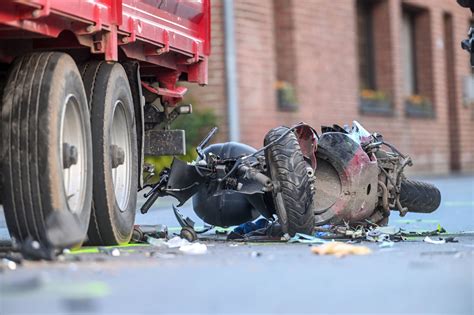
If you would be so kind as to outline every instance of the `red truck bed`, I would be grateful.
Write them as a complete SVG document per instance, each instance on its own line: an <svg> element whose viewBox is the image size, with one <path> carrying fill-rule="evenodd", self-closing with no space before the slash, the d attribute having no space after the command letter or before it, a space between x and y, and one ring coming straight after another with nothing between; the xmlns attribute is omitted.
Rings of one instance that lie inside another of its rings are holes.
<svg viewBox="0 0 474 315"><path fill-rule="evenodd" d="M10 63L13 58L25 50L38 49L66 50L77 59L81 57L85 48L94 54L103 54L106 60L134 59L140 61L142 76L157 76L166 69L169 75L157 80L163 83L169 82L168 89L173 89L174 83L173 76L184 80L201 84L207 84L207 58L210 52L210 0L2 0L0 6L0 62Z"/></svg>

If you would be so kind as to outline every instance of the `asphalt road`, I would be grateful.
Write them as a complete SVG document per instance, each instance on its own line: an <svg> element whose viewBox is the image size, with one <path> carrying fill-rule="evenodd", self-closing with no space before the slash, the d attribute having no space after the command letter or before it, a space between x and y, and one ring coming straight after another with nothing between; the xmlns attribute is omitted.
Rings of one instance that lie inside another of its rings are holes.
<svg viewBox="0 0 474 315"><path fill-rule="evenodd" d="M197 256L184 254L177 250L146 247L133 247L122 249L120 257L98 254L68 255L64 262L26 262L15 270L4 270L0 275L0 314L31 313L96 313L119 314L165 313L349 313L405 313L474 314L474 234L469 233L456 237L460 242L437 245L424 243L420 240L398 243L393 248L379 248L377 244L363 243L373 250L371 255L340 258L313 255L305 244L260 243L242 244L210 241L207 254ZM408 215L401 219L393 212L390 224L410 230L420 229L435 229L439 223L450 233L474 231L474 176L469 176L424 179L440 187L443 197L441 208L431 215ZM137 214L137 222L150 224L163 223L171 227L178 226L170 208L170 200L162 200L146 215ZM0 238L8 237L2 217L0 221ZM192 209L187 204L182 211L192 217Z"/></svg>

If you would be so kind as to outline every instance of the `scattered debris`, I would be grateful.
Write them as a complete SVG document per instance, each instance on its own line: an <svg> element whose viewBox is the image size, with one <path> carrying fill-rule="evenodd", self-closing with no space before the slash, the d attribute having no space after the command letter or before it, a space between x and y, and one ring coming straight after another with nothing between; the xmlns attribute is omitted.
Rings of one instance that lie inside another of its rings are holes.
<svg viewBox="0 0 474 315"><path fill-rule="evenodd" d="M154 238L150 236L147 236L146 239L147 243L154 246L159 247L167 247L167 243L166 239L160 239Z"/></svg>
<svg viewBox="0 0 474 315"><path fill-rule="evenodd" d="M368 247L362 246L358 246L344 243L340 242L329 242L322 245L316 246L311 247L312 253L319 255L333 255L337 257L343 257L347 255L369 255L372 251Z"/></svg>
<svg viewBox="0 0 474 315"><path fill-rule="evenodd" d="M366 240L373 242L383 242L390 241L390 236L391 235L382 233L380 230L376 229L375 229L367 232L366 236Z"/></svg>
<svg viewBox="0 0 474 315"><path fill-rule="evenodd" d="M178 248L182 246L190 244L190 242L185 239L180 238L179 236L175 236L165 243L168 248Z"/></svg>
<svg viewBox="0 0 474 315"><path fill-rule="evenodd" d="M180 237L187 240L187 241L192 242L196 241L198 237L196 231L192 228L186 226L182 228L180 232Z"/></svg>
<svg viewBox="0 0 474 315"><path fill-rule="evenodd" d="M3 258L2 261L2 265L6 267L7 269L12 270L16 270L17 266L17 263L9 259L5 258Z"/></svg>
<svg viewBox="0 0 474 315"><path fill-rule="evenodd" d="M20 250L24 259L35 260L48 260L50 261L56 259L56 254L54 249L28 237L21 245Z"/></svg>
<svg viewBox="0 0 474 315"><path fill-rule="evenodd" d="M179 212L178 208L173 205L172 206L173 210L176 218L181 227L183 228L187 227L195 231L195 233L200 234L205 233L213 229L215 227L211 225L205 225L202 230L196 231L195 228L195 223L191 218L187 217L186 218Z"/></svg>
<svg viewBox="0 0 474 315"><path fill-rule="evenodd" d="M460 241L458 240L454 237L446 237L444 238L447 244L448 243L457 243Z"/></svg>
<svg viewBox="0 0 474 315"><path fill-rule="evenodd" d="M147 237L147 242L152 245L159 247L166 247L171 249L176 248L183 252L187 254L203 254L207 252L207 245L197 242L190 243L189 241L178 236L176 236L171 239L167 241L163 239L158 239L150 237Z"/></svg>
<svg viewBox="0 0 474 315"><path fill-rule="evenodd" d="M207 246L204 244L197 242L193 243L192 243L180 246L179 249L181 251L187 254L197 255L204 254L207 252Z"/></svg>
<svg viewBox="0 0 474 315"><path fill-rule="evenodd" d="M100 253L103 253L109 255L109 256L118 257L121 255L121 251L117 248L99 247L98 249Z"/></svg>
<svg viewBox="0 0 474 315"><path fill-rule="evenodd" d="M156 238L167 238L168 236L168 227L165 225L160 224L156 225L135 225L133 229L132 237L132 241L135 242L146 242L146 237L149 236Z"/></svg>
<svg viewBox="0 0 474 315"><path fill-rule="evenodd" d="M373 230L376 231L382 234L391 235L395 235L400 233L401 231L402 230L398 227L392 226L384 226L382 227L378 227Z"/></svg>
<svg viewBox="0 0 474 315"><path fill-rule="evenodd" d="M445 244L446 242L446 240L441 238L438 240L434 240L432 239L428 236L426 236L423 241L427 243L436 244Z"/></svg>
<svg viewBox="0 0 474 315"><path fill-rule="evenodd" d="M327 243L327 241L313 236L299 233L296 233L295 236L288 240L290 241L287 242L292 243L297 243L316 244L322 244Z"/></svg>

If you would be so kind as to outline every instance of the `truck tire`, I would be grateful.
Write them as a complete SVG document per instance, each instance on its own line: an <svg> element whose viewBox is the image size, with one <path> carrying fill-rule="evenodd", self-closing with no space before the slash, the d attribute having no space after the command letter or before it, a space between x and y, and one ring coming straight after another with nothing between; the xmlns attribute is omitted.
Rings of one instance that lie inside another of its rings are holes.
<svg viewBox="0 0 474 315"><path fill-rule="evenodd" d="M91 122L93 145L94 170L93 191L93 201L90 226L88 231L89 245L114 245L128 243L132 234L136 210L138 179L138 166L137 139L132 96L126 73L120 64L101 61L92 61L82 66L81 70L85 88L91 112Z"/></svg>
<svg viewBox="0 0 474 315"><path fill-rule="evenodd" d="M66 231L72 227L50 226L47 221L54 215L64 211L70 211L79 227L74 229L80 236L69 244L69 240L59 240L65 247L78 245L85 239L90 216L92 193L92 155L90 125L90 119L85 92L77 66L68 54L55 52L31 53L17 58L10 69L9 76L3 95L1 118L2 139L0 154L2 185L2 197L7 226L12 237L17 241L22 242L29 237L46 245L52 243L48 236L50 229Z"/></svg>
<svg viewBox="0 0 474 315"><path fill-rule="evenodd" d="M279 141L269 147L265 151L266 162L270 178L278 183L280 187L272 193L274 204L283 232L293 236L297 233L312 234L314 229L315 221L312 209L313 193L312 186L307 170L308 163L305 160L300 148L297 138L293 132L289 132ZM271 130L266 136L264 142L264 146L282 136L289 129L286 127L278 127Z"/></svg>
<svg viewBox="0 0 474 315"><path fill-rule="evenodd" d="M418 181L404 179L401 183L400 198L400 202L402 206L407 208L408 212L421 213L430 213L434 211L439 207L441 200L441 195L439 190L434 186L430 184Z"/></svg>

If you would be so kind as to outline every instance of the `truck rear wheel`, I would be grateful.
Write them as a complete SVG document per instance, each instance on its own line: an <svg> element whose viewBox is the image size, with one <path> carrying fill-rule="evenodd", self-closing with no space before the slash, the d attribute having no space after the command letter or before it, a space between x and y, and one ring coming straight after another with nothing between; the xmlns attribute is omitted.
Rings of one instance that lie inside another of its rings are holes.
<svg viewBox="0 0 474 315"><path fill-rule="evenodd" d="M297 233L312 234L314 229L315 221L312 209L313 193L311 186L310 178L307 170L308 164L305 160L300 148L297 138L293 132L288 132L282 139L266 149L265 152L266 163L272 180L278 182L280 186L279 191L273 192L273 199L276 210L283 232L287 233L293 236ZM287 127L278 127L271 130L265 137L264 146L277 139L289 130Z"/></svg>
<svg viewBox="0 0 474 315"><path fill-rule="evenodd" d="M130 87L125 71L119 63L110 63L102 61L92 61L82 67L82 75L91 112L91 126L92 130L94 167L93 196L93 202L90 225L88 231L89 243L96 245L113 245L126 243L131 239L136 210L138 179L137 139L132 98Z"/></svg>
<svg viewBox="0 0 474 315"><path fill-rule="evenodd" d="M4 91L1 117L2 139L1 150L2 198L7 226L12 237L21 242L29 237L49 245L47 219L54 213L69 211L73 214L84 240L89 222L92 193L92 158L90 120L85 93L78 69L72 58L66 54L54 52L28 54L17 59L11 67L8 80ZM60 240L66 246L74 246L80 244L68 244L68 240ZM67 232L68 227L56 227L49 227Z"/></svg>

